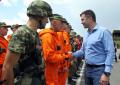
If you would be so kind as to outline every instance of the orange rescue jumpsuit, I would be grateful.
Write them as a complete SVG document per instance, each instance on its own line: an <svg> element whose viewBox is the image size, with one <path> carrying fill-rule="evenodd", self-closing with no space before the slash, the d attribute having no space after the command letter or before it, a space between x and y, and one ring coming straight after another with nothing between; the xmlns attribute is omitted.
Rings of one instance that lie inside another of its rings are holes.
<svg viewBox="0 0 120 85"><path fill-rule="evenodd" d="M76 38L75 41L76 42L78 46L77 45L77 49L78 51L81 47L81 41L80 43L79 39Z"/></svg>
<svg viewBox="0 0 120 85"><path fill-rule="evenodd" d="M60 52L61 48L61 43L60 45L58 37L57 32L54 32L51 28L49 29L45 29L40 32L39 35L42 41L43 53L45 64L45 71L46 85L60 85L58 79L58 74L59 66L60 62L64 60L65 57L62 56L64 56L69 57L64 54L66 53L62 53Z"/></svg>
<svg viewBox="0 0 120 85"><path fill-rule="evenodd" d="M4 62L5 58L8 45L8 41L2 36L0 34L0 79L1 77L2 72L1 74L2 71L2 66Z"/></svg>
<svg viewBox="0 0 120 85"><path fill-rule="evenodd" d="M58 78L59 82L60 85L65 85L68 75L69 70L69 66L70 62L66 60L64 60L60 63L59 70L59 74ZM69 34L67 33L68 32L62 31L57 33L59 37L60 41L61 44L63 49L62 48L61 52L65 52L66 53L70 51L71 51L71 47L69 38ZM67 54L66 54L66 56L71 56ZM64 56L63 55L63 57L64 57Z"/></svg>
<svg viewBox="0 0 120 85"><path fill-rule="evenodd" d="M7 36L7 39L9 42L12 36L12 34L11 34Z"/></svg>

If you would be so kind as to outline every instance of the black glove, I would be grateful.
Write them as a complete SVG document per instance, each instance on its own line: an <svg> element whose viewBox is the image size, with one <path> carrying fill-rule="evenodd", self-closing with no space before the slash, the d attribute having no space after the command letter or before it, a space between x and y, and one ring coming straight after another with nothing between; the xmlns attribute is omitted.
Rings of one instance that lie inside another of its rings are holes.
<svg viewBox="0 0 120 85"><path fill-rule="evenodd" d="M5 80L0 80L0 85L1 85L7 81Z"/></svg>
<svg viewBox="0 0 120 85"><path fill-rule="evenodd" d="M0 53L6 52L6 50L5 49L0 47Z"/></svg>

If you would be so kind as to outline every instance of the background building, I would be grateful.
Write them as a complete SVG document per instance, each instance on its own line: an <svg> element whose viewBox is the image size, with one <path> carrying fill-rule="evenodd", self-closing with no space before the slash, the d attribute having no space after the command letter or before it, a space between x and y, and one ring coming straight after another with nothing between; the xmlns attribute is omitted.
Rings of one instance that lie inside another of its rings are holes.
<svg viewBox="0 0 120 85"><path fill-rule="evenodd" d="M113 30L113 34L112 32L113 38L117 46L117 48L119 48L120 50L120 30Z"/></svg>

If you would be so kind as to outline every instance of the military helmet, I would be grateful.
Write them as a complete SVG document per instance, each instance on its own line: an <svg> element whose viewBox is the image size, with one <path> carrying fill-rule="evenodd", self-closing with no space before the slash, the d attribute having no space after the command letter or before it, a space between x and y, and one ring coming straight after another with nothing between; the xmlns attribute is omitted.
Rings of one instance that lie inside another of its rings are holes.
<svg viewBox="0 0 120 85"><path fill-rule="evenodd" d="M48 17L52 15L52 10L50 6L47 2L40 0L36 0L34 1L28 6L27 10L27 14L29 17L29 15L43 17Z"/></svg>

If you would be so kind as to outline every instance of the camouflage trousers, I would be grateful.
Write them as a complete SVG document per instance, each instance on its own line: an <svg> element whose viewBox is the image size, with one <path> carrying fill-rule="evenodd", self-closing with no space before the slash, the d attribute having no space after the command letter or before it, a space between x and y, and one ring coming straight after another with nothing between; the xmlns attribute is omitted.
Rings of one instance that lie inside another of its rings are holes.
<svg viewBox="0 0 120 85"><path fill-rule="evenodd" d="M43 77L42 79L41 75L40 78L29 75L26 75L23 77L18 81L16 81L18 82L14 84L16 85L45 85L45 81Z"/></svg>

